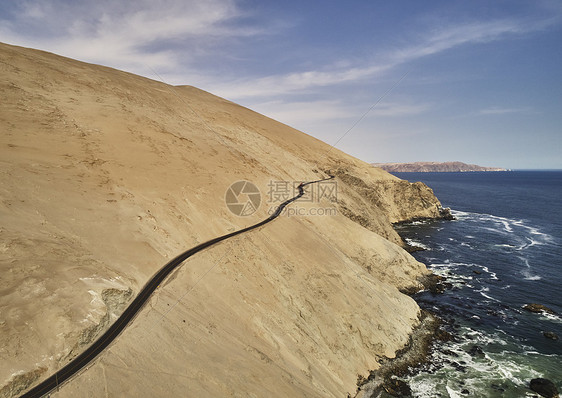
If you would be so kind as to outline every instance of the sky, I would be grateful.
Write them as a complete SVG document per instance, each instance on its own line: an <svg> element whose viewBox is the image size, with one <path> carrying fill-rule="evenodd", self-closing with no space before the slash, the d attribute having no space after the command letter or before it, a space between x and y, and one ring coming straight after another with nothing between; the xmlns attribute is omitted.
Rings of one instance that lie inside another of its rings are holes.
<svg viewBox="0 0 562 398"><path fill-rule="evenodd" d="M235 102L301 130L367 162L455 161L516 169L562 169L562 2L558 0L469 0L324 1L216 0L140 0L136 1L0 0L0 42L41 49L87 62L105 65L176 85L192 85Z"/></svg>

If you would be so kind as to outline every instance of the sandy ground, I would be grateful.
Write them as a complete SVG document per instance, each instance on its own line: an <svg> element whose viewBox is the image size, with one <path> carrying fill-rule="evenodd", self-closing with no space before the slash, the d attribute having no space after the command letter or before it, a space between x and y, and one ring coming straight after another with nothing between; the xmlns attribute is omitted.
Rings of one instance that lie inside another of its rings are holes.
<svg viewBox="0 0 562 398"><path fill-rule="evenodd" d="M397 289L414 286L426 269L397 245L401 242L390 223L412 218L437 216L439 203L427 187L402 181L298 131L235 104L192 87L174 87L112 69L86 64L42 52L0 44L0 127L0 390L0 396L14 396L63 365L102 332L155 271L178 253L208 239L254 223L268 216L270 182L314 180L333 172L337 177L337 203L328 200L296 203L302 210L333 209L337 215L283 217L263 228L221 244L188 260L158 291L127 331L86 371L60 389L59 396L341 396L354 391L357 374L365 374L404 345L418 315L418 305ZM262 206L250 217L235 216L225 206L225 192L233 182L246 179L256 184L262 193Z"/></svg>

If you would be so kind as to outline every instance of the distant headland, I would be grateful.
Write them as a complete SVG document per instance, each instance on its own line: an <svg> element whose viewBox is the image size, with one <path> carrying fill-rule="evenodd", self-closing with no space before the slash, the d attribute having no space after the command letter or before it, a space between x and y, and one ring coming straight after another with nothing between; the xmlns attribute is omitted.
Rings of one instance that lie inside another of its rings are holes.
<svg viewBox="0 0 562 398"><path fill-rule="evenodd" d="M472 164L468 164L461 162L455 161L453 162L423 162L401 163L370 163L374 166L389 172L465 172L488 171L509 171L509 169L493 167L485 167Z"/></svg>

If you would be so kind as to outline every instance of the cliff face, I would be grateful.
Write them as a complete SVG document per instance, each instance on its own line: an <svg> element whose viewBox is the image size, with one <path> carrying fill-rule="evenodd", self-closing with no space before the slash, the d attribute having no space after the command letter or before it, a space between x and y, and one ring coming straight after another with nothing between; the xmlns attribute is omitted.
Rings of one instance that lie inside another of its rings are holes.
<svg viewBox="0 0 562 398"><path fill-rule="evenodd" d="M485 171L508 171L503 168L487 167L464 163L456 161L457 162L424 162L402 163L372 163L373 166L378 167L389 172L462 172Z"/></svg>
<svg viewBox="0 0 562 398"><path fill-rule="evenodd" d="M287 214L263 228L224 242L190 259L163 284L130 327L91 367L61 388L60 396L194 396L341 396L354 391L357 375L378 367L380 357L390 357L407 342L410 331L418 322L419 309L414 301L397 290L418 286L417 278L428 271L397 245L402 243L390 224L407 219L438 216L440 204L426 186L404 182L298 131L235 104L192 87L173 87L134 75L37 51L0 44L1 91L0 182L1 201L0 292L0 395L13 397L67 363L111 322L157 269L181 252L201 242L260 221L295 182L320 178L334 172L336 185L327 188L338 197L315 193L316 197L291 205L300 215ZM257 212L246 218L235 215L224 205L226 188L238 180L250 180L260 189L262 202Z"/></svg>

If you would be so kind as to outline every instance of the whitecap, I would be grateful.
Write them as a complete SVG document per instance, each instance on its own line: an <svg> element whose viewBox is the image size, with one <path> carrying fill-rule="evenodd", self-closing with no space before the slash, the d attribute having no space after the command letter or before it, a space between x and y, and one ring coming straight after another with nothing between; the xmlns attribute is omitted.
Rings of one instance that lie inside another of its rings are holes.
<svg viewBox="0 0 562 398"><path fill-rule="evenodd" d="M436 397L435 384L431 380L425 379L418 380L413 380L408 382L412 390L416 392L417 397Z"/></svg>
<svg viewBox="0 0 562 398"><path fill-rule="evenodd" d="M521 273L524 277L524 279L529 280L538 280L542 279L542 277L538 275L533 275L531 272L531 266L527 258L521 256L519 257L525 264L526 268L522 270L521 269Z"/></svg>
<svg viewBox="0 0 562 398"><path fill-rule="evenodd" d="M535 281L543 279L539 276L537 275L531 275L527 272L523 272L524 280Z"/></svg>
<svg viewBox="0 0 562 398"><path fill-rule="evenodd" d="M461 393L458 393L450 388L449 386L446 386L447 393L449 394L450 398L459 398L463 396L459 394Z"/></svg>
<svg viewBox="0 0 562 398"><path fill-rule="evenodd" d="M496 225L494 226L484 224L479 226L481 229L495 233L517 237L518 236L528 239L531 245L538 245L550 243L553 241L553 237L534 226L527 225L524 220L518 219L512 219L489 214L461 212L454 212L454 215L466 220L473 221L478 221L482 223L490 222ZM523 245L518 248L519 251L528 247L527 245ZM532 237L527 236L532 234Z"/></svg>
<svg viewBox="0 0 562 398"><path fill-rule="evenodd" d="M551 321L554 321L558 323L562 323L562 319L559 315L553 314L548 313L543 311L541 314L541 317L545 318Z"/></svg>
<svg viewBox="0 0 562 398"><path fill-rule="evenodd" d="M525 225L522 220L521 220L514 223L518 226L524 229L525 229L532 235L538 236L544 240L544 243L548 243L552 242L553 238L552 235L542 232L536 227Z"/></svg>
<svg viewBox="0 0 562 398"><path fill-rule="evenodd" d="M480 292L481 295L486 298L493 301L499 302L501 301L488 295L482 292Z"/></svg>
<svg viewBox="0 0 562 398"><path fill-rule="evenodd" d="M547 243L539 241L531 238L527 238L528 242L529 240L529 245L527 247L535 246L536 245L544 245Z"/></svg>
<svg viewBox="0 0 562 398"><path fill-rule="evenodd" d="M493 280L499 280L496 273L492 271L491 272L487 266L486 266L475 264L471 264L474 266L481 269L486 273L490 275L488 276Z"/></svg>
<svg viewBox="0 0 562 398"><path fill-rule="evenodd" d="M456 210L452 209L451 212L455 218L460 219L466 218L470 217L473 213L465 212L458 210Z"/></svg>
<svg viewBox="0 0 562 398"><path fill-rule="evenodd" d="M481 226L480 228L483 230L499 234L506 235L510 235L509 233L501 229L490 227Z"/></svg>
<svg viewBox="0 0 562 398"><path fill-rule="evenodd" d="M516 249L518 247L513 245L507 244L496 244L493 246L498 247L503 247Z"/></svg>
<svg viewBox="0 0 562 398"><path fill-rule="evenodd" d="M416 247L421 248L425 250L430 250L432 249L428 246L420 242L410 238L406 238L403 240L405 240L407 244L413 247Z"/></svg>
<svg viewBox="0 0 562 398"><path fill-rule="evenodd" d="M502 219L500 221L502 225L503 224L505 232L513 232L513 230L508 220L504 219Z"/></svg>

